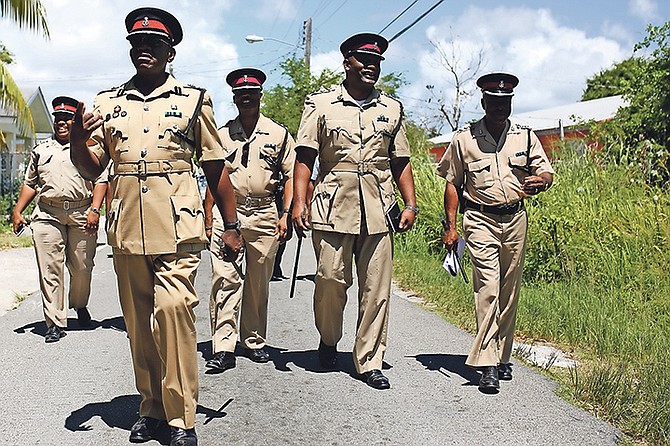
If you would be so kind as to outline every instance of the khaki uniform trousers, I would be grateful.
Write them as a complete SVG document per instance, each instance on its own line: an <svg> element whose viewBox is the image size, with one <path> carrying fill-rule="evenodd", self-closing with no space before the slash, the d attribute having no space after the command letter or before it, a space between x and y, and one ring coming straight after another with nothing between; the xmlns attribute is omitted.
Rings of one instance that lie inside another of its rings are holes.
<svg viewBox="0 0 670 446"><path fill-rule="evenodd" d="M527 215L525 210L512 215L500 216L469 210L464 213L463 224L464 235L472 261L473 273L473 283L477 324L477 333L471 350L465 364L472 367L495 366L500 363L508 363L511 357L519 292L521 282L527 229Z"/></svg>
<svg viewBox="0 0 670 446"><path fill-rule="evenodd" d="M315 281L314 304L315 323L324 344L335 347L342 336L343 314L347 299L347 289L353 284L352 269L352 260L355 259L358 282L358 313L356 335L352 354L357 372L362 373L376 369L381 370L387 343L387 338L391 285L393 266L392 262L393 246L392 234L387 233L368 235L358 235L312 230L312 236L317 262L317 271Z"/></svg>
<svg viewBox="0 0 670 446"><path fill-rule="evenodd" d="M238 206L238 215L241 225L240 231L244 244L243 252L235 259L238 266L245 269L245 279L241 278L231 262L226 262L212 255L212 286L210 296L210 317L214 352L234 352L238 336L244 348L259 349L266 345L267 327L267 312L269 293L269 285L279 244L278 236L274 234L278 218L275 204L271 203L265 206L254 209ZM211 252L218 253L220 249L220 236L223 232L223 221L216 206L213 210L213 229Z"/></svg>
<svg viewBox="0 0 670 446"><path fill-rule="evenodd" d="M167 420L170 426L186 429L194 428L198 393L198 375L196 333L194 308L198 303L194 282L201 254L191 252L157 255L127 255L114 251L114 265L118 282L120 301L130 343L137 389L142 397L139 415Z"/></svg>
<svg viewBox="0 0 670 446"><path fill-rule="evenodd" d="M86 222L86 211L90 205L65 210L39 203L30 226L32 233L39 272L44 315L47 327L55 325L62 328L67 326L67 312L64 295L65 284L64 277L64 266L66 266L70 275L70 286L68 296L69 308L85 308L88 304L90 294L92 273L96 250L97 236L87 235L83 228Z"/></svg>

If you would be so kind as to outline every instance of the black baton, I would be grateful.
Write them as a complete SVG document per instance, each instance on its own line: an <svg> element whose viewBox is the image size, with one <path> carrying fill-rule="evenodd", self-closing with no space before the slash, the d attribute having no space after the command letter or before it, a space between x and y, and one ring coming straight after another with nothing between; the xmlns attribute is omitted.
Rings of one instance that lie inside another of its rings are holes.
<svg viewBox="0 0 670 446"><path fill-rule="evenodd" d="M296 286L298 266L300 257L301 247L303 238L298 233L298 238L296 251L293 270L291 286L289 295L289 299L294 297L295 287Z"/></svg>

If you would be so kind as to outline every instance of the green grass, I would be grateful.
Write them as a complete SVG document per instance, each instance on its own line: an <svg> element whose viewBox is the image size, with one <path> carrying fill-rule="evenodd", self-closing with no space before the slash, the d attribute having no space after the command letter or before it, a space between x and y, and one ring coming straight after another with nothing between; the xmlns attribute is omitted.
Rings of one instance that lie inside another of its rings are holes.
<svg viewBox="0 0 670 446"><path fill-rule="evenodd" d="M670 282L667 271L670 264L670 202L666 191L649 189L625 168L600 164L591 159L566 151L554 165L557 172L555 185L549 192L527 202L530 223L526 261L517 322L517 334L522 337L555 343L575 353L581 364L570 373L555 373L554 377L562 384L562 395L617 426L633 440L654 444L670 444L670 379L665 372L670 361L670 352L664 335L670 332ZM418 200L422 213L414 231L396 239L395 262L397 280L434 304L446 319L470 331L474 330L474 307L471 287L448 275L440 266L445 253L440 243L443 181L435 175L433 165L420 159L413 165Z"/></svg>

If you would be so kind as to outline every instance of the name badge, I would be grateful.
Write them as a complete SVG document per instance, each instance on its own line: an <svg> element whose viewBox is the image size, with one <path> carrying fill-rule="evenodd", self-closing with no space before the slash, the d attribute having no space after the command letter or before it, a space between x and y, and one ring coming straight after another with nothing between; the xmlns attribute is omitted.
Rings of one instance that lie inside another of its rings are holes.
<svg viewBox="0 0 670 446"><path fill-rule="evenodd" d="M181 118L182 116L182 112L178 111L166 111L165 113L165 117L174 117Z"/></svg>

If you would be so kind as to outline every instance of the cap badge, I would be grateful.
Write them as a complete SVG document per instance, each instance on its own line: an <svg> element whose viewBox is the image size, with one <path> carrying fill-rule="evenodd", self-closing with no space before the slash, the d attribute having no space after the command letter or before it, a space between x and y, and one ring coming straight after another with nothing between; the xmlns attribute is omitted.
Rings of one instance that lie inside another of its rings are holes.
<svg viewBox="0 0 670 446"><path fill-rule="evenodd" d="M247 83L248 81L248 75L245 74L244 77L244 82Z"/></svg>
<svg viewBox="0 0 670 446"><path fill-rule="evenodd" d="M499 84L499 88L502 89L504 88L505 84L504 85L504 80L500 80Z"/></svg>
<svg viewBox="0 0 670 446"><path fill-rule="evenodd" d="M149 24L148 17L144 17L144 19L142 23L142 26L145 27L149 26Z"/></svg>

